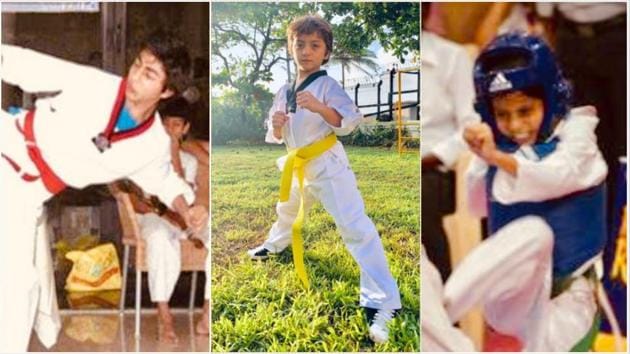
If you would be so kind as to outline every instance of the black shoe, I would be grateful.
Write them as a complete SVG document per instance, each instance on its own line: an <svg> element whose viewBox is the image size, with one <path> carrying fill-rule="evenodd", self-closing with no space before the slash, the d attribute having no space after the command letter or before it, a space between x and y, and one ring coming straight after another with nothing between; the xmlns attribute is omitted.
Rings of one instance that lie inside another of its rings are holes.
<svg viewBox="0 0 630 354"><path fill-rule="evenodd" d="M255 260L263 260L268 259L270 254L271 254L271 251L267 249L262 245L252 249L248 250L247 252L250 257L250 259Z"/></svg>
<svg viewBox="0 0 630 354"><path fill-rule="evenodd" d="M362 307L365 313L366 319L368 324L368 328L373 323L374 317L378 310L373 308L367 307Z"/></svg>

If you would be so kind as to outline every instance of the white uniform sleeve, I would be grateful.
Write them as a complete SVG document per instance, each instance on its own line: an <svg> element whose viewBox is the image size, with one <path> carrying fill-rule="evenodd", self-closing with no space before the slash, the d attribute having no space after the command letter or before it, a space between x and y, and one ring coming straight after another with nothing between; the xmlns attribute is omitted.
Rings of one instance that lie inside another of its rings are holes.
<svg viewBox="0 0 630 354"><path fill-rule="evenodd" d="M513 177L502 171L498 171L493 184L493 194L500 202L508 204L525 201L535 202L556 198L597 185L603 181L607 174L607 166L597 146L597 139L594 131L598 121L593 107L582 107L571 111L570 115L559 130L558 135L560 140L555 151L545 158L539 161L533 161L521 156L514 155L518 163L517 176Z"/></svg>
<svg viewBox="0 0 630 354"><path fill-rule="evenodd" d="M487 216L487 202L486 175L488 170L488 166L483 160L476 156L474 156L470 162L465 174L467 196L469 212L474 216L479 218Z"/></svg>
<svg viewBox="0 0 630 354"><path fill-rule="evenodd" d="M185 179L188 183L193 185L196 189L196 180L198 167L198 163L196 158L192 155L187 153L182 153L182 162L184 171Z"/></svg>
<svg viewBox="0 0 630 354"><path fill-rule="evenodd" d="M473 104L475 95L472 77L473 67L472 62L465 50L462 47L453 58L454 62L450 67L450 71L447 76L448 78L444 84L453 102L453 112L457 131L448 138L434 146L432 153L440 159L445 166L451 168L457 160L461 152L468 148L462 137L463 128L467 123L479 120L479 116L475 113Z"/></svg>
<svg viewBox="0 0 630 354"><path fill-rule="evenodd" d="M81 65L67 61L45 54L28 49L10 45L2 45L2 49L1 70L2 80L10 84L18 86L23 90L27 92L46 92L62 90L65 86L71 83L84 73L89 73L93 74L100 70L87 66Z"/></svg>
<svg viewBox="0 0 630 354"><path fill-rule="evenodd" d="M332 79L328 80L329 88L325 94L324 101L323 103L327 106L336 110L340 114L342 118L340 127L336 127L331 125L326 122L333 130L336 135L341 136L350 134L362 121L363 115L348 95L338 83Z"/></svg>
<svg viewBox="0 0 630 354"><path fill-rule="evenodd" d="M170 150L167 146L162 155L141 169L132 174L129 178L137 184L146 192L153 195L157 195L160 200L168 206L172 208L174 199L181 194L189 205L193 203L195 199L195 195L191 187L182 178L178 176L172 166Z"/></svg>
<svg viewBox="0 0 630 354"><path fill-rule="evenodd" d="M281 144L284 142L283 139L278 139L274 136L273 132L272 119L273 114L278 111L285 111L287 107L281 107L281 95L286 93L285 85L279 89L274 98L271 108L269 109L267 123L266 121L267 126L267 130L265 138L265 142L270 143Z"/></svg>

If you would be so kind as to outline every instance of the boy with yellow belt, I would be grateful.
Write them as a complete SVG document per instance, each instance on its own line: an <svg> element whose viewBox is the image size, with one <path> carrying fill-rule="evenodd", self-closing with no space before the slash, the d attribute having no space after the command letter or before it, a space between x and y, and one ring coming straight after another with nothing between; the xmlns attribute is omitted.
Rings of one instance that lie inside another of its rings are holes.
<svg viewBox="0 0 630 354"><path fill-rule="evenodd" d="M339 84L319 68L328 61L332 51L332 31L330 25L317 16L304 16L293 21L288 28L288 47L297 65L298 74L295 82L283 86L276 95L269 113L270 117L266 141L271 143L286 144L289 154L277 162L283 171L280 199L277 205L278 220L274 223L265 242L260 246L247 252L252 259L266 259L270 254L280 252L292 243L295 264L301 280L308 287L302 256L301 223L306 212L315 200L321 201L325 209L332 215L346 245L361 269L360 304L368 313L370 337L376 342L385 342L388 338L387 325L401 306L400 297L397 285L389 270L380 238L375 226L365 213L364 205L342 144L336 140L336 135L347 135L355 129L364 117Z"/></svg>

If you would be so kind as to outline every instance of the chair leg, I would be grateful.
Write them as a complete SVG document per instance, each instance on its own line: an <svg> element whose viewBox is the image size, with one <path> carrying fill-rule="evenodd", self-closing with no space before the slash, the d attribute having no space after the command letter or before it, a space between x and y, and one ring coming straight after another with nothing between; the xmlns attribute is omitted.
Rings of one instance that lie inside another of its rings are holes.
<svg viewBox="0 0 630 354"><path fill-rule="evenodd" d="M128 275L129 257L130 245L124 245L123 266L123 274L121 294L121 298L119 304L119 311L120 315L124 315L124 313L126 302L126 297L127 285Z"/></svg>
<svg viewBox="0 0 630 354"><path fill-rule="evenodd" d="M197 278L197 271L192 271L191 287L189 303L189 312L193 312L196 292Z"/></svg>
<svg viewBox="0 0 630 354"><path fill-rule="evenodd" d="M142 273L138 267L136 267L136 282L135 305L135 339L138 340L140 339L140 333L141 297L141 283Z"/></svg>
<svg viewBox="0 0 630 354"><path fill-rule="evenodd" d="M121 352L125 352L127 351L127 347L126 343L127 343L126 337L125 326L125 317L123 316L119 316L119 331L121 347Z"/></svg>

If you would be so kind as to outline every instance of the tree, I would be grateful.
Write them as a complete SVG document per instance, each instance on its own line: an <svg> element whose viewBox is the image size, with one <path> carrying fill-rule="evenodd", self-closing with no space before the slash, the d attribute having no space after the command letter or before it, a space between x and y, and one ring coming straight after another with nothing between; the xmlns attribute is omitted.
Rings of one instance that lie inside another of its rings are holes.
<svg viewBox="0 0 630 354"><path fill-rule="evenodd" d="M284 30L290 19L314 7L295 3L282 4L266 3L227 3L213 2L211 31L212 47L211 51L213 66L212 74L213 88L212 108L213 132L213 143L225 143L233 139L245 139L254 140L259 139L266 113L271 103L272 95L264 85L272 80L272 68L279 64L290 65L285 53L286 42Z"/></svg>
<svg viewBox="0 0 630 354"><path fill-rule="evenodd" d="M236 88L243 84L253 84L271 81L271 67L281 63L291 65L286 55L286 27L293 18L309 13L320 13L332 24L335 35L335 46L333 55L347 62L348 58L370 57L367 48L372 41L378 40L385 50L390 51L402 61L406 55L419 49L419 5L415 3L303 3L222 3L218 2L213 4L212 19L212 54L223 68L213 75L213 83L220 85L227 85ZM239 56L231 52L234 48L238 48ZM365 60L363 65L369 65Z"/></svg>
<svg viewBox="0 0 630 354"><path fill-rule="evenodd" d="M261 85L252 85L248 90L247 95L252 97L250 105L243 108L243 91L232 89L227 89L219 96L212 98L212 103L211 107L212 115L212 143L215 145L221 145L236 141L243 142L261 142L265 134L265 128L261 118L266 117L267 112L272 103L273 95L266 88ZM237 116L242 113L242 117Z"/></svg>
<svg viewBox="0 0 630 354"><path fill-rule="evenodd" d="M355 69L361 71L367 75L377 74L380 67L376 61L376 57L375 53L367 49L363 49L357 52L348 51L344 53L336 50L330 60L330 63L342 65L342 79L341 81L342 87L345 87L345 72L351 73Z"/></svg>
<svg viewBox="0 0 630 354"><path fill-rule="evenodd" d="M332 24L335 40L332 59L342 63L342 80L345 85L345 72L353 69L364 70L375 70L374 57L366 48L375 40L379 40L382 46L402 60L407 53L419 50L419 5L410 3L316 3L216 2L212 4L211 48L212 62L212 97L213 143L220 142L221 138L215 140L215 126L230 127L225 132L238 133L237 124L243 132L243 136L256 137L263 125L272 95L265 86L272 81L272 68L284 64L288 71L292 65L286 49L286 29L291 20L307 13L319 13Z"/></svg>
<svg viewBox="0 0 630 354"><path fill-rule="evenodd" d="M285 30L290 20L295 17L313 11L315 5L292 3L277 4L273 3L218 3L213 3L212 20L212 54L221 65L220 71L213 75L213 81L217 84L230 86L238 89L240 85L254 84L272 81L271 70L275 65L282 63L289 65L284 49L286 45ZM233 52L238 49L238 53Z"/></svg>
<svg viewBox="0 0 630 354"><path fill-rule="evenodd" d="M419 50L420 18L420 7L418 3L406 2L353 2L351 3L322 3L321 9L328 19L343 18L342 22L336 26L336 30L349 42L345 45L354 47L359 42L364 42L364 37L369 38L369 44L374 40L378 40L385 50L389 51L404 63L404 57Z"/></svg>

